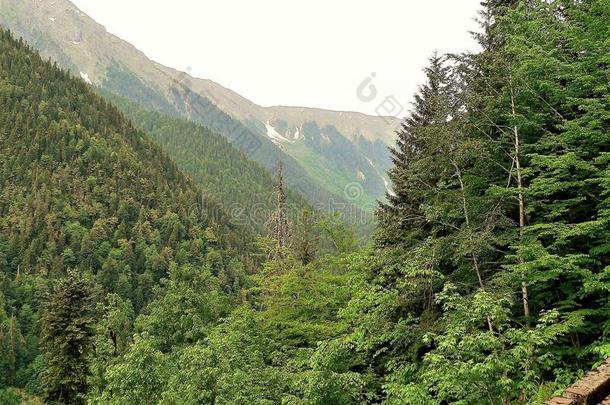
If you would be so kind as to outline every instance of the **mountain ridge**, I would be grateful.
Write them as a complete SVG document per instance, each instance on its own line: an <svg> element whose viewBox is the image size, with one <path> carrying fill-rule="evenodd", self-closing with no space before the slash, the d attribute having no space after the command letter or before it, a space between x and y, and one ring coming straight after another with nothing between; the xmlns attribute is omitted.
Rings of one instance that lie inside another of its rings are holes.
<svg viewBox="0 0 610 405"><path fill-rule="evenodd" d="M328 206L331 200L346 205L356 205L371 211L376 199L384 199L387 182L385 172L391 165L388 148L394 132L387 128L384 117L371 117L361 113L335 112L311 107L296 107L284 106L262 107L226 87L207 79L199 79L151 60L145 53L110 32L67 0L0 0L0 23L25 39L45 57L52 59L86 81L163 113L189 119L212 129L225 136L252 159L262 164L268 170L272 172L280 159L285 162L287 180L290 186L306 196L314 206ZM308 134L309 139L300 139L296 144L288 145L291 136L303 132L303 126L311 123L320 128ZM343 189L354 182L361 188L359 199L347 198ZM239 136L245 135L257 147L250 151L240 145ZM188 81L189 99L175 84ZM202 107L200 111L193 112L195 107ZM281 137L273 137L277 131Z"/></svg>

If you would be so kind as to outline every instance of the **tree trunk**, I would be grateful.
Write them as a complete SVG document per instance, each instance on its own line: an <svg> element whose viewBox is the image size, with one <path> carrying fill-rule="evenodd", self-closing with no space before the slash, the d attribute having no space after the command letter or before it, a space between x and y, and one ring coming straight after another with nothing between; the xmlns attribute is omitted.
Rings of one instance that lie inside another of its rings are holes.
<svg viewBox="0 0 610 405"><path fill-rule="evenodd" d="M511 73L509 78L511 101L511 112L514 123L513 127L514 141L514 159L516 175L518 195L519 217L519 240L522 242L525 223L525 205L523 188L521 164L520 159L520 139L518 127L516 123L516 116L515 95L512 77ZM529 300L529 295L527 283L524 279L522 282L522 296L524 315L528 319L530 315ZM524 261L523 258L519 255L518 260L519 264L523 265Z"/></svg>
<svg viewBox="0 0 610 405"><path fill-rule="evenodd" d="M469 238L471 238L470 231L470 223L469 214L466 197L464 184L462 179L461 172L457 164L453 163L456 170L456 174L460 184L462 199L462 206L466 225L469 231ZM474 252L471 252L471 258L473 263L473 267L477 276L478 280L481 290L485 291L485 288L479 266L478 260ZM489 316L487 316L487 321L490 332L494 333L493 325Z"/></svg>

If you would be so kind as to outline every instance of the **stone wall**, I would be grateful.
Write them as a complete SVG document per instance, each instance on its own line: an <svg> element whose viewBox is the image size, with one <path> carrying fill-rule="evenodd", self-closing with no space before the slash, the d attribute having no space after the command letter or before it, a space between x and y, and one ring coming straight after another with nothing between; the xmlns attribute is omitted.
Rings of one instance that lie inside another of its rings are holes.
<svg viewBox="0 0 610 405"><path fill-rule="evenodd" d="M562 397L557 397L545 402L545 405L610 405L610 359L595 370L590 372L578 382L566 389Z"/></svg>

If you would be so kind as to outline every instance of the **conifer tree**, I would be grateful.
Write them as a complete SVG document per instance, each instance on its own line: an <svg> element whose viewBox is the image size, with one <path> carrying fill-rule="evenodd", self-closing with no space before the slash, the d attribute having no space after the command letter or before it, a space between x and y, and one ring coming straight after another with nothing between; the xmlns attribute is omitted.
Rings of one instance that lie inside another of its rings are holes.
<svg viewBox="0 0 610 405"><path fill-rule="evenodd" d="M430 143L425 139L428 135L424 130L438 124L446 123L450 115L450 104L448 88L449 82L449 70L445 63L445 57L435 52L429 60L429 65L425 70L427 80L426 84L422 85L416 95L410 115L406 118L397 134L396 146L391 149L392 159L394 167L389 171L393 192L387 194L388 203L382 203L377 213L381 224L377 241L379 245L384 246L395 245L404 241L405 233L415 225L421 223L422 215L420 208L422 197L415 192L416 187L425 188L425 183L432 183L434 179L427 177L434 173L414 172L414 161L430 152Z"/></svg>
<svg viewBox="0 0 610 405"><path fill-rule="evenodd" d="M300 260L302 264L306 265L310 263L315 259L318 239L314 232L313 212L304 209L296 225L292 243L295 257Z"/></svg>
<svg viewBox="0 0 610 405"><path fill-rule="evenodd" d="M273 248L270 254L272 258L280 258L284 256L284 252L288 245L290 234L289 222L287 215L286 200L285 185L283 173L283 163L279 161L277 172L275 191L275 201L276 205L268 224L269 232L269 236L272 240L274 244Z"/></svg>
<svg viewBox="0 0 610 405"><path fill-rule="evenodd" d="M43 387L45 400L50 403L67 404L82 404L88 388L87 379L89 372L88 356L92 345L94 318L94 303L93 286L91 282L83 279L76 271L69 271L67 276L56 283L51 294L47 298L43 311L41 336L42 350L47 366L43 376Z"/></svg>

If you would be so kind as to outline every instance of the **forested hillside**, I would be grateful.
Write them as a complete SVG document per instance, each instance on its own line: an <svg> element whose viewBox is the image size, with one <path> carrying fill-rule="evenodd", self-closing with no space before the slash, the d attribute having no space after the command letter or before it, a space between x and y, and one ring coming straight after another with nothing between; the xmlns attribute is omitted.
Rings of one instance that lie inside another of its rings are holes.
<svg viewBox="0 0 610 405"><path fill-rule="evenodd" d="M70 0L0 0L0 24L25 39L46 58L50 58L76 76L117 95L139 104L142 108L203 125L223 136L237 149L272 173L280 160L284 164L287 183L293 190L306 198L309 204L322 211L338 211L349 214L353 221L362 216L359 210L365 209L370 218L374 206L371 202L385 193L383 172L387 167L388 156L387 145L392 138L395 119L329 111L318 111L295 108L274 108L268 110L209 80L201 80L154 62L132 45L107 32L105 28L81 11ZM289 150L274 139L265 124L277 127L283 133L277 120L283 120L292 132L309 122L332 131L333 142L331 146L336 152L343 143L350 147L338 154L320 154L320 149L300 141L298 150ZM343 180L360 184L360 199L345 197Z"/></svg>
<svg viewBox="0 0 610 405"><path fill-rule="evenodd" d="M133 129L115 109L4 33L0 57L2 169L0 211L0 303L1 384L0 401L18 404L21 397L35 396L51 403L127 404L440 405L541 404L610 356L610 0L491 0L483 3L478 34L481 52L447 55L433 54L412 110L400 129L389 174L393 191L377 210L379 222L373 246L360 249L348 226L303 215L293 224L286 217L283 177L278 176L269 237L255 239L218 217L192 217L184 208L200 201L199 192L142 133ZM204 198L206 214L216 206Z"/></svg>
<svg viewBox="0 0 610 405"><path fill-rule="evenodd" d="M237 150L223 137L206 128L191 122L163 115L159 113L145 110L138 105L111 93L98 89L105 99L110 101L133 122L135 126L143 131L177 162L175 163L197 182L204 185L207 191L221 202L230 215L233 223L247 225L256 230L261 234L265 234L267 221L275 207L275 180L266 170ZM294 219L304 210L308 208L308 204L303 197L287 189L287 202L290 217Z"/></svg>
<svg viewBox="0 0 610 405"><path fill-rule="evenodd" d="M222 207L184 176L169 158L141 132L137 130L112 106L89 90L87 85L41 59L22 42L12 39L9 33L1 31L0 39L0 385L38 386L42 380L49 392L56 390L61 380L38 375L46 365L55 367L48 356L39 356L41 303L48 286L55 280L63 278L70 269L76 277L75 285L92 283L99 304L108 299L139 312L152 300L160 280L171 275L205 278L211 295L223 293L227 301L238 291L245 270L235 251L244 259L251 243L251 235L246 229L232 225ZM48 330L45 334L50 350L66 352L76 350L52 340ZM82 308L76 307L67 316L79 316ZM70 331L70 320L56 326ZM88 326L86 320L73 320L75 325ZM88 355L89 350L83 346L81 356Z"/></svg>

